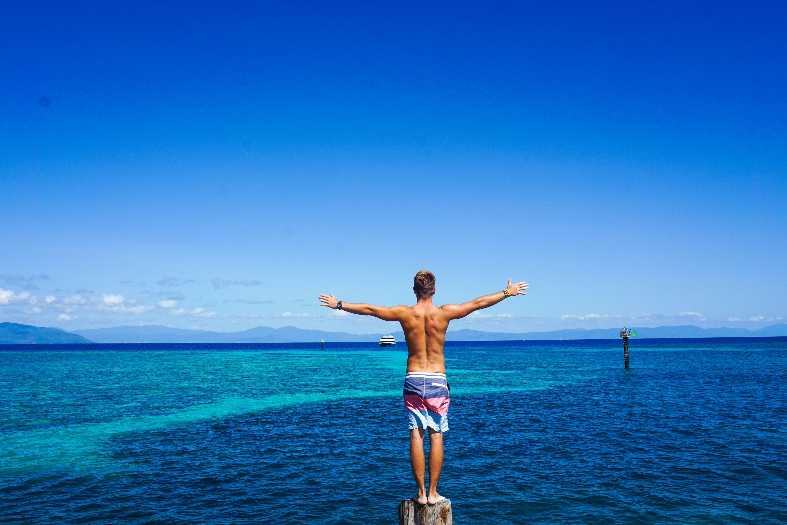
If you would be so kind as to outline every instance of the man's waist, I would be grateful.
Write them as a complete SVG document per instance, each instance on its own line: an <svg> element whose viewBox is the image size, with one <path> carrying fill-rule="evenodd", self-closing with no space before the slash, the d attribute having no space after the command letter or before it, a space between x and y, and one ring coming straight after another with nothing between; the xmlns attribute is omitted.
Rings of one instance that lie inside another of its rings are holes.
<svg viewBox="0 0 787 525"><path fill-rule="evenodd" d="M429 377L442 378L446 378L446 374L442 372L415 371L407 371L405 378L412 377Z"/></svg>

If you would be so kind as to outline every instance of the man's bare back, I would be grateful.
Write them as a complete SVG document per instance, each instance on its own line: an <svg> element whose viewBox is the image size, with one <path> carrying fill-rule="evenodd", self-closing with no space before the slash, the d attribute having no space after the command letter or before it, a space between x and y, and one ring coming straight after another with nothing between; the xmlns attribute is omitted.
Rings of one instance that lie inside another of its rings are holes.
<svg viewBox="0 0 787 525"><path fill-rule="evenodd" d="M444 346L446 332L450 321L464 317L477 310L491 306L508 297L527 293L528 284L524 282L514 284L509 280L506 287L503 291L492 293L461 304L447 304L439 307L433 304L432 297L434 292L419 295L416 289L417 303L412 306L399 306L387 307L368 304L338 301L334 296L324 294L320 296L320 301L323 306L361 315L371 315L387 321L398 321L404 333L408 349L407 372L436 372L445 373Z"/></svg>
<svg viewBox="0 0 787 525"><path fill-rule="evenodd" d="M405 336L408 350L407 372L438 372L445 373L444 346L445 337L450 319L444 310L430 303L420 302L413 306L405 307L399 321Z"/></svg>
<svg viewBox="0 0 787 525"><path fill-rule="evenodd" d="M445 499L436 492L443 461L442 434L448 430L448 409L450 402L450 390L445 374L444 346L446 333L450 321L464 317L477 310L491 306L508 297L527 293L528 284L524 282L514 284L509 280L504 290L490 294L459 304L434 305L432 299L435 293L435 277L430 271L419 271L415 276L413 289L418 302L412 306L397 306L387 307L368 304L342 302L332 295L322 294L319 298L321 305L361 315L371 315L386 321L398 321L404 333L408 349L407 370L403 392L404 402L407 411L411 440L410 452L413 474L418 487L416 501L421 504L434 504ZM425 461L423 447L423 435L428 428L430 436L430 477L428 493L425 484Z"/></svg>

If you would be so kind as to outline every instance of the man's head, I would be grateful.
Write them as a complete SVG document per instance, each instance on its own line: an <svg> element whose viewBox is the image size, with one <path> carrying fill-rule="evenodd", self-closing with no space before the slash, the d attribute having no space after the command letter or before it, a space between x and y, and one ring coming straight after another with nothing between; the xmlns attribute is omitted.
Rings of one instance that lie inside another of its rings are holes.
<svg viewBox="0 0 787 525"><path fill-rule="evenodd" d="M435 292L435 277L432 272L425 270L420 270L415 274L414 281L413 290L418 300L432 297Z"/></svg>

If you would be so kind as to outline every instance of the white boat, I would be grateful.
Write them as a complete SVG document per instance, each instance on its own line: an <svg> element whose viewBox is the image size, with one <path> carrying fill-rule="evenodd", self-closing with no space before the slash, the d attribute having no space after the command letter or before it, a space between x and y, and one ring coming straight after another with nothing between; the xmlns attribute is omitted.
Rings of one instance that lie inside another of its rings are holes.
<svg viewBox="0 0 787 525"><path fill-rule="evenodd" d="M396 343L394 336L390 335L385 335L380 338L378 342L379 346L394 346Z"/></svg>

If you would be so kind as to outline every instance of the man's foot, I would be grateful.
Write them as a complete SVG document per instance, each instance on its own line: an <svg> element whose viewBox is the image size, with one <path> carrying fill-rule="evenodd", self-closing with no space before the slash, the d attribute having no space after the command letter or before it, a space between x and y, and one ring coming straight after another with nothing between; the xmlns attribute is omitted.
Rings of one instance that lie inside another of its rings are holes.
<svg viewBox="0 0 787 525"><path fill-rule="evenodd" d="M434 494L436 495L429 495L427 499L427 503L430 505L433 505L446 500L447 499L443 496L436 493Z"/></svg>
<svg viewBox="0 0 787 525"><path fill-rule="evenodd" d="M427 496L423 495L420 495L413 498L414 499L412 500L421 505L425 505L429 502Z"/></svg>

